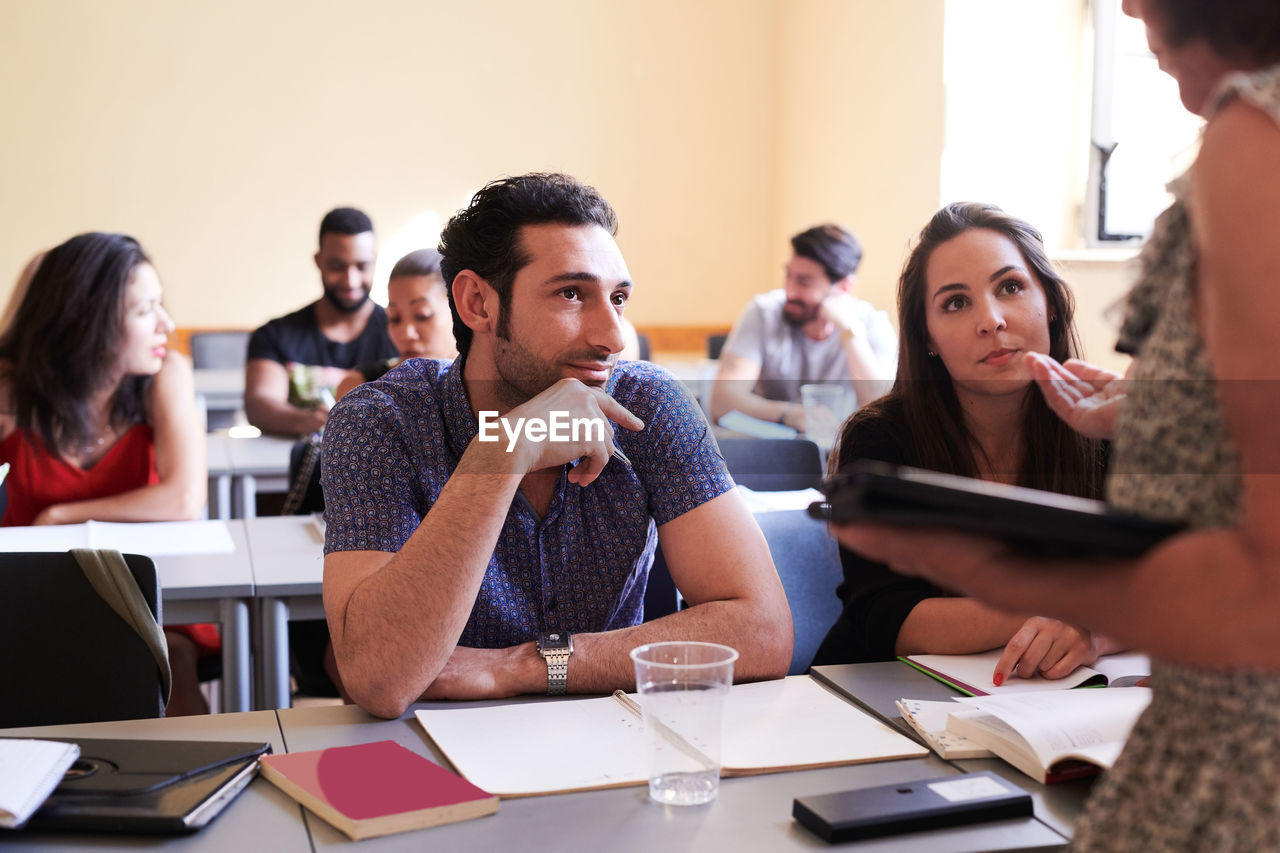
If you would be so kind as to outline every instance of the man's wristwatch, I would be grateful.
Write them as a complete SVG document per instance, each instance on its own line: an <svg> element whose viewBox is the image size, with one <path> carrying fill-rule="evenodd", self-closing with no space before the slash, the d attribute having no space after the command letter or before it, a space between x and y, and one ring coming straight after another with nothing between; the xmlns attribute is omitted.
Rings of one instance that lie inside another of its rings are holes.
<svg viewBox="0 0 1280 853"><path fill-rule="evenodd" d="M542 632L538 638L538 652L546 661L548 675L547 690L548 695L563 695L566 691L568 662L573 651L572 636L567 632Z"/></svg>

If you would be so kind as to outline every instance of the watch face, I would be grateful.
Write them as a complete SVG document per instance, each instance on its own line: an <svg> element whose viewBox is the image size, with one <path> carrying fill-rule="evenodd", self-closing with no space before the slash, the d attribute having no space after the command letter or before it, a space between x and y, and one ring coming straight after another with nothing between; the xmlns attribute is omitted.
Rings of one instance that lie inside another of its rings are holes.
<svg viewBox="0 0 1280 853"><path fill-rule="evenodd" d="M541 652L551 652L571 650L572 646L570 636L567 632L550 632L539 635L538 646Z"/></svg>

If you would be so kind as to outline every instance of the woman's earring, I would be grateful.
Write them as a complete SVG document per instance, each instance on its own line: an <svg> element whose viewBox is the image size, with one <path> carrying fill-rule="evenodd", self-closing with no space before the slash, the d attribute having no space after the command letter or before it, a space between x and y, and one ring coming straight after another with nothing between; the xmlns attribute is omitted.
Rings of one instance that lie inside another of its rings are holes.
<svg viewBox="0 0 1280 853"><path fill-rule="evenodd" d="M935 351L931 350L927 350L927 354L928 356L936 358L937 357L937 353Z"/></svg>

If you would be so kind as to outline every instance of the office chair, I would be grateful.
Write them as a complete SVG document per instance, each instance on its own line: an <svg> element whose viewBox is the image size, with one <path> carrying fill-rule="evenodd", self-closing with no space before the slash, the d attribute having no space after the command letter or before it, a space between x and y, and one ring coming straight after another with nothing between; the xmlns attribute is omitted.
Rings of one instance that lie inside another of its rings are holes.
<svg viewBox="0 0 1280 853"><path fill-rule="evenodd" d="M818 447L813 441L805 439L726 438L718 439L719 448L730 474L736 483L757 491L782 491L819 487L823 476L822 457Z"/></svg>
<svg viewBox="0 0 1280 853"><path fill-rule="evenodd" d="M97 594L69 552L0 553L0 648L6 650L0 692L0 728L160 717L164 711L160 671L144 640ZM149 557L127 554L124 559L150 610L160 620L159 584L154 564Z"/></svg>
<svg viewBox="0 0 1280 853"><path fill-rule="evenodd" d="M818 647L842 610L842 604L836 594L836 588L843 578L837 543L828 534L822 523L808 516L804 509L756 513L755 518L764 534L786 594L792 617L795 634L793 654L788 674L802 674L807 672Z"/></svg>
<svg viewBox="0 0 1280 853"><path fill-rule="evenodd" d="M225 331L221 332L205 332L193 333L190 337L190 346L193 365L195 369L243 369L247 359L247 349L250 333L245 331Z"/></svg>
<svg viewBox="0 0 1280 853"><path fill-rule="evenodd" d="M719 334L715 335L709 335L707 339L707 345L708 357L713 360L719 359L724 346L728 338L728 334Z"/></svg>
<svg viewBox="0 0 1280 853"><path fill-rule="evenodd" d="M646 333L637 333L638 347L638 356L639 360L650 361L652 354L652 348L650 339Z"/></svg>

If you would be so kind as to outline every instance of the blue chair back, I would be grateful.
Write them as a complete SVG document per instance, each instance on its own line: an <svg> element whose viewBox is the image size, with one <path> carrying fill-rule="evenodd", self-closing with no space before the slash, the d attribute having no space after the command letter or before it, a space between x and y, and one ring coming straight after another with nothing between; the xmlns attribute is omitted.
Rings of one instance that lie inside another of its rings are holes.
<svg viewBox="0 0 1280 853"><path fill-rule="evenodd" d="M204 332L192 333L190 337L190 346L193 366L197 369L243 369L247 359L247 350L250 333L246 331L226 331L224 332Z"/></svg>
<svg viewBox="0 0 1280 853"><path fill-rule="evenodd" d="M823 479L822 456L817 445L811 440L803 439L729 438L718 439L718 445L730 474L736 483L757 491L784 491L818 487Z"/></svg>
<svg viewBox="0 0 1280 853"><path fill-rule="evenodd" d="M840 614L842 606L835 589L843 577L837 542L828 535L824 524L812 518L802 509L758 513L754 516L764 534L786 594L792 617L795 634L793 655L788 674L802 674L807 672L818 647Z"/></svg>

